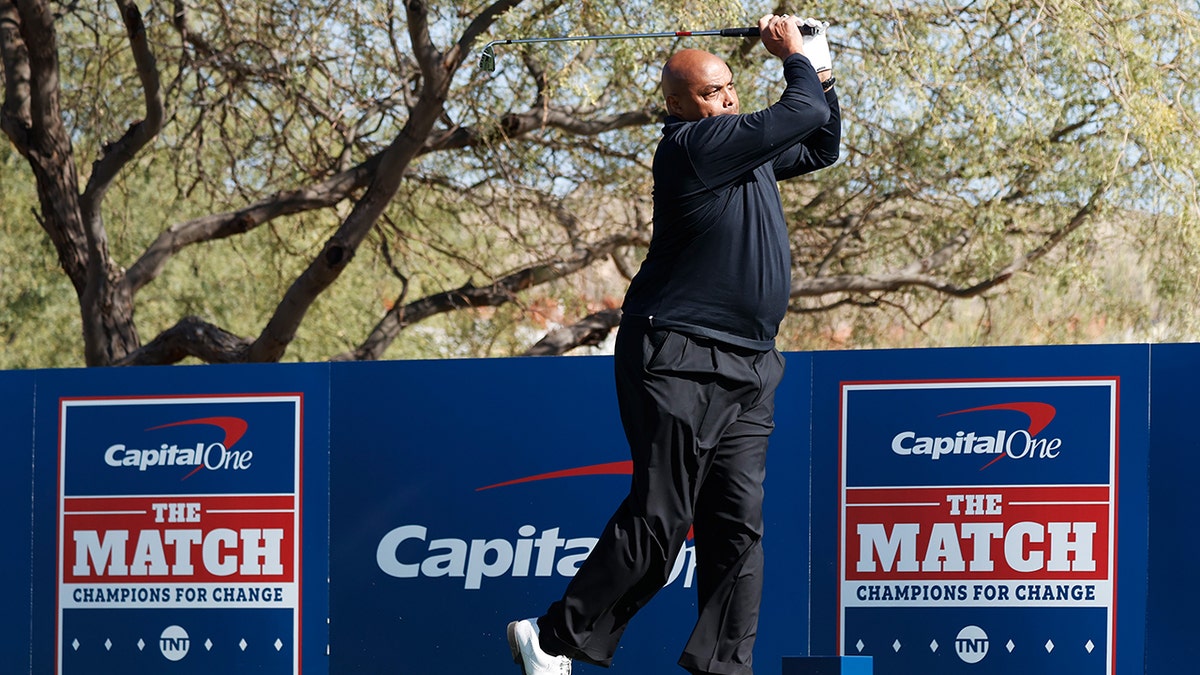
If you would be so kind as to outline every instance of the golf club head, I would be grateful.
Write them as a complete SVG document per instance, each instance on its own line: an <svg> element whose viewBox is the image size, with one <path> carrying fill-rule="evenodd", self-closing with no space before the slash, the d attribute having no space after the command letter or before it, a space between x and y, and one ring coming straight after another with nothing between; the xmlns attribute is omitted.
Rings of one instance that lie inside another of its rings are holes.
<svg viewBox="0 0 1200 675"><path fill-rule="evenodd" d="M488 72L494 72L495 68L495 57L493 47L491 43L488 43L482 50L479 61L479 68Z"/></svg>

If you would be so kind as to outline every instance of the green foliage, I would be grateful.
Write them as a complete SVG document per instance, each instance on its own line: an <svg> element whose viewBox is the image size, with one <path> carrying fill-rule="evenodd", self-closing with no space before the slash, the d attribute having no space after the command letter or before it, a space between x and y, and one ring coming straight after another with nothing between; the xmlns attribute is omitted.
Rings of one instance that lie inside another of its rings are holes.
<svg viewBox="0 0 1200 675"><path fill-rule="evenodd" d="M55 249L38 226L34 210L37 203L32 176L23 160L6 141L0 143L0 283L0 369L43 367L66 367L82 365L79 316L74 291L58 265Z"/></svg>
<svg viewBox="0 0 1200 675"><path fill-rule="evenodd" d="M842 158L836 166L782 187L793 236L796 280L886 278L950 248L954 252L925 275L942 285L911 283L797 298L780 337L784 349L1197 338L1200 321L1193 309L1200 250L1200 128L1200 21L1194 0L1106 2L999 0L960 4L923 0L887 5L853 0L826 9L845 126ZM345 273L310 309L286 360L323 360L356 348L390 308L470 284L484 284L536 263L569 259L609 236L649 236L649 162L658 133L658 68L670 52L685 45L711 49L730 60L746 111L769 104L779 94L779 64L752 41L699 38L496 45L497 71L486 74L469 54L454 78L444 114L386 212ZM398 136L424 85L407 33L405 7L392 2L286 2L189 5L185 35L157 5L143 8L161 76L168 118L160 134L119 177L103 202L112 259L128 268L165 229L317 183L382 151ZM135 320L144 343L189 314L251 339L259 334L287 290L350 212L361 191L336 206L278 218L242 234L185 247L137 297ZM80 365L79 304L33 214L39 204L27 164L5 142L0 150L0 368ZM388 359L518 355L548 329L617 302L644 248L618 252L623 272L608 264L516 294L508 306L446 313L404 330L385 354ZM65 114L83 181L104 147L144 114L141 87L115 5L64 5L58 28ZM667 31L750 25L775 6L765 2L566 3L524 2L500 17L474 47L503 38ZM479 8L434 3L429 14L434 42L447 50ZM604 126L614 116L635 113L646 123ZM1011 279L980 292L965 290L1011 272ZM438 148L465 133L471 142Z"/></svg>
<svg viewBox="0 0 1200 675"><path fill-rule="evenodd" d="M846 119L845 158L814 181L848 200L849 208L826 200L812 214L802 189L796 196L807 227L800 228L801 243L816 251L804 271L818 275L831 242L849 233L851 244L831 265L842 274L881 274L933 253L963 231L969 243L938 276L963 289L988 278L1022 255L1036 251L1053 233L1083 227L1003 286L979 299L950 308L942 295L917 286L896 292L850 293L803 303L805 311L847 302L829 316L796 315L787 333L797 346L821 343L833 324L853 325L865 308L878 315L843 345L880 346L883 334L908 332L901 344L1027 343L1087 339L1187 339L1196 337L1190 311L1167 311L1182 299L1178 291L1195 286L1195 198L1200 155L1194 142L1200 121L1194 79L1200 72L1198 17L1189 3L1169 0L1099 4L1009 0L953 6L938 2L913 2L884 9L868 2L839 6L831 33ZM1106 328L1095 335L1060 328L1088 323ZM852 232L820 224L845 223L849 215L857 221Z"/></svg>

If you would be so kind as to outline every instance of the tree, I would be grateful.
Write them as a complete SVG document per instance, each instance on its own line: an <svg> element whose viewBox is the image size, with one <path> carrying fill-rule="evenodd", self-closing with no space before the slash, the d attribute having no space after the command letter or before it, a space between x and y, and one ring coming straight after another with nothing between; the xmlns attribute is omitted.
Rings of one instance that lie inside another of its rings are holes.
<svg viewBox="0 0 1200 675"><path fill-rule="evenodd" d="M1068 2L1035 3L1022 1L956 5L910 2L906 8L880 10L864 4L845 8L851 20L838 27L847 40L841 49L859 60L842 91L852 92L849 156L837 170L836 191L822 191L805 206L800 265L793 290L797 312L823 311L841 303L895 307L918 326L942 310L947 298L984 296L1020 274L1037 273L1036 285L1094 284L1102 261L1089 259L1097 241L1119 233L1138 241L1147 265L1161 274L1154 286L1167 297L1177 292L1167 277L1176 270L1196 269L1187 232L1194 228L1195 176L1200 160L1186 139L1196 132L1196 95L1190 82L1197 72L1196 14L1183 3L1159 2L1088 4Z"/></svg>
<svg viewBox="0 0 1200 675"><path fill-rule="evenodd" d="M679 40L498 46L495 74L475 68L478 48L489 37L627 32L746 24L769 8L733 3L697 10L682 4L500 1L462 9L425 2L239 3L232 7L148 6L146 16L133 0L95 6L0 0L0 42L5 87L0 125L26 164L37 194L36 218L76 296L87 365L280 360L291 350L315 306L346 334L347 349L306 358L379 359L405 330L436 315L521 302L535 288L579 286L603 267L615 279L569 309L611 327L614 316L598 300L619 293L649 239L648 161L659 118L657 67ZM783 335L799 345L806 317L852 307L889 307L918 326L951 307L946 298L987 297L1018 275L1076 278L1100 222L1154 243L1146 253L1194 249L1196 155L1187 139L1196 133L1197 18L1180 0L1086 6L1071 2L912 3L883 10L865 2L838 6L831 34L848 130L840 164L784 191L794 230L793 312ZM777 89L778 69L752 40L699 43L727 55L740 79L744 108L768 104ZM334 301L355 258L379 274L386 299ZM196 278L209 279L195 304L154 295L189 255ZM238 303L214 297L238 283L204 261L237 259L240 245L251 258L245 273L255 279ZM1180 293L1191 258L1163 267L1154 286L1167 297Z"/></svg>

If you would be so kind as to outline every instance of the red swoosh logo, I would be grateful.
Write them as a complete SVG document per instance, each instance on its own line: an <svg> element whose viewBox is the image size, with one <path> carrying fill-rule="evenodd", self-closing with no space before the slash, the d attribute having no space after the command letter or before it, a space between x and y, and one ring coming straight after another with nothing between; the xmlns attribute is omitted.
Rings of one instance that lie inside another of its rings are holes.
<svg viewBox="0 0 1200 675"><path fill-rule="evenodd" d="M1041 402L1014 402L1010 403L997 404L972 408L945 413L938 417L973 412L995 410L1008 410L1023 413L1029 417L1030 423L1027 430L1031 437L1037 435L1052 421L1056 414L1056 409L1051 405ZM983 466L980 471L984 470L1007 455L1002 453Z"/></svg>
<svg viewBox="0 0 1200 675"><path fill-rule="evenodd" d="M478 488L475 491L481 491L495 488L536 481L570 477L594 475L632 475L632 461L625 461L599 464L545 473L511 480Z"/></svg>
<svg viewBox="0 0 1200 675"><path fill-rule="evenodd" d="M146 429L147 431L179 426L200 425L216 426L224 431L223 445L228 449L238 442L248 428L248 423L240 418L219 416L180 421L157 426ZM203 463L182 478L180 481L185 480L203 468Z"/></svg>

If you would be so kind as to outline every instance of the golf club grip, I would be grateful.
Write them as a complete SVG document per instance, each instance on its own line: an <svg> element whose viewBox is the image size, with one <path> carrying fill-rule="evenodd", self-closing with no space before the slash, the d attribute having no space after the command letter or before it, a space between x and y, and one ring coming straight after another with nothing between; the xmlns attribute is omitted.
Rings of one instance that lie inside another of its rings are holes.
<svg viewBox="0 0 1200 675"><path fill-rule="evenodd" d="M756 26L750 27L728 28L720 29L719 35L723 37L760 37L760 29ZM811 35L816 32L814 28L804 24L799 25L801 34Z"/></svg>

